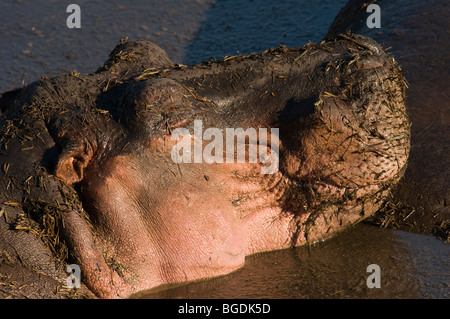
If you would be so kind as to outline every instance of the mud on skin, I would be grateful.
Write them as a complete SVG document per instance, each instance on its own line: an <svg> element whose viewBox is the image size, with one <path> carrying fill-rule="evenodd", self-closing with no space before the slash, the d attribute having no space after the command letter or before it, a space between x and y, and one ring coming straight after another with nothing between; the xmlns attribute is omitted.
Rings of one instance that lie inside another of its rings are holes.
<svg viewBox="0 0 450 319"><path fill-rule="evenodd" d="M435 236L450 243L450 190L448 177L450 173L450 157L448 145L450 145L448 89L450 59L448 54L450 43L448 35L450 9L446 0L414 1L399 0L394 2L382 0L373 1L383 9L381 29L368 29L365 23L367 1L359 0L351 0L338 14L328 30L327 38L333 38L337 35L349 31L370 37L385 47L392 47L389 51L401 65L408 83L407 97L406 102L412 123L411 132L411 151L404 177L392 192L387 205L367 221L385 227L394 228L416 233Z"/></svg>
<svg viewBox="0 0 450 319"><path fill-rule="evenodd" d="M42 278L56 285L66 278L62 264L77 263L81 268L83 281L91 292L102 298L126 297L136 292L165 284L206 278L228 273L242 266L246 255L311 243L328 237L370 216L382 205L389 191L402 177L409 153L410 127L404 102L405 86L400 68L373 40L357 35L341 35L332 40L299 48L280 47L255 54L208 61L196 66L175 65L157 45L143 41L121 41L111 53L108 61L93 74L82 75L75 72L54 78L43 78L21 89L4 93L0 101L1 110L0 199L3 215L0 222L0 248L11 264L42 274ZM171 160L170 151L176 141L171 140L170 133L174 128L185 127L192 131L194 119L202 119L204 128L280 128L279 172L271 175L260 175L260 164L176 164ZM8 293L17 297L20 293L12 287Z"/></svg>

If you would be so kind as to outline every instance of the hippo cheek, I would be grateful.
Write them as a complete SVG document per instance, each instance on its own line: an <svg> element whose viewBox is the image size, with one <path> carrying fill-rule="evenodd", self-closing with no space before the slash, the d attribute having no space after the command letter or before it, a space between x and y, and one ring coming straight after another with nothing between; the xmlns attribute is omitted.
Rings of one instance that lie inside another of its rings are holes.
<svg viewBox="0 0 450 319"><path fill-rule="evenodd" d="M181 282L225 274L242 266L245 259L246 233L230 203L211 186L205 187L205 178L195 178L197 171L183 168L183 178L175 174L176 165L165 159L158 160L147 156L125 155L109 160L100 167L91 168L87 173L81 188L83 203L91 219L97 249L112 272L116 272L129 287L131 293L168 283ZM164 164L166 169L160 170ZM212 201L205 198L215 198Z"/></svg>

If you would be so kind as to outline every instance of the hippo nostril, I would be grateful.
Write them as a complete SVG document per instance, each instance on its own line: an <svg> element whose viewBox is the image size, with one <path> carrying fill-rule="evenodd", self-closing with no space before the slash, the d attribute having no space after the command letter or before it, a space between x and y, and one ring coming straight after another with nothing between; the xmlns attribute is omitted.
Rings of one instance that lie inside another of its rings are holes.
<svg viewBox="0 0 450 319"><path fill-rule="evenodd" d="M291 98L286 104L285 108L279 112L278 117L279 122L291 122L303 117L307 117L315 112L315 102L318 100L315 98L309 98L301 100L296 100L295 98Z"/></svg>
<svg viewBox="0 0 450 319"><path fill-rule="evenodd" d="M383 51L382 47L372 39L371 39L367 37L355 34L349 36L342 34L341 33L338 37L354 43L378 55L382 53Z"/></svg>

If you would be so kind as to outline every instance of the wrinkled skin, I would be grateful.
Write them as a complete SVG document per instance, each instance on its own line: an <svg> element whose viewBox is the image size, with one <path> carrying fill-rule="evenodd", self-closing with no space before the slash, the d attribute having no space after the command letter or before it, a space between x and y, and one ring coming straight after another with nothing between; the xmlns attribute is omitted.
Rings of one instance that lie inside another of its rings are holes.
<svg viewBox="0 0 450 319"><path fill-rule="evenodd" d="M418 0L414 1L400 0L395 1L381 0L374 1L383 11L381 29L368 29L365 23L367 0L351 0L341 11L330 26L327 37L331 39L339 34L349 31L371 37L386 48L390 47L390 52L402 67L408 86L406 101L411 122L411 151L404 177L392 193L390 208L399 207L393 216L391 208L386 210L389 215L377 214L376 218L381 222L390 219L392 225L406 231L436 236L445 240L450 241L450 157L450 106L448 99L450 92L448 84L450 80L450 38L448 37L450 8L447 0Z"/></svg>
<svg viewBox="0 0 450 319"><path fill-rule="evenodd" d="M92 74L82 75L74 73L50 79L43 78L22 89L4 94L0 103L2 110L0 164L8 164L0 171L0 201L9 218L0 221L1 250L12 259L19 258L26 267L39 270L51 278L62 277L61 269L50 263L52 259L80 265L83 281L94 294L103 298L127 297L136 292L165 284L188 281L226 274L242 266L246 256L258 252L286 248L322 240L370 216L381 206L389 191L402 177L409 153L409 124L404 101L404 81L392 57L386 55L378 44L368 38L342 35L333 40L296 49L282 47L254 55L233 57L189 67L174 65L160 48L148 42L130 41L119 43L104 66ZM236 164L176 163L171 159L171 150L175 143L170 134L175 128L188 128L192 132L194 119L203 119L203 128L279 128L279 171L274 174L261 174L261 163ZM47 257L34 258L32 253L17 257L27 244Z"/></svg>

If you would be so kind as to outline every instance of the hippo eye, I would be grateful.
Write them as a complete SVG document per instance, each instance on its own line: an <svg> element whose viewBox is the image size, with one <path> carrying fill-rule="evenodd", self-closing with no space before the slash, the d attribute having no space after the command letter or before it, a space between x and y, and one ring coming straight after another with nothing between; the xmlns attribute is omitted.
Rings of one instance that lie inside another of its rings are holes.
<svg viewBox="0 0 450 319"><path fill-rule="evenodd" d="M279 112L278 117L279 122L290 122L298 120L299 118L306 117L314 113L315 109L314 105L317 100L314 98L310 98L299 100L292 98L286 104L285 108Z"/></svg>

